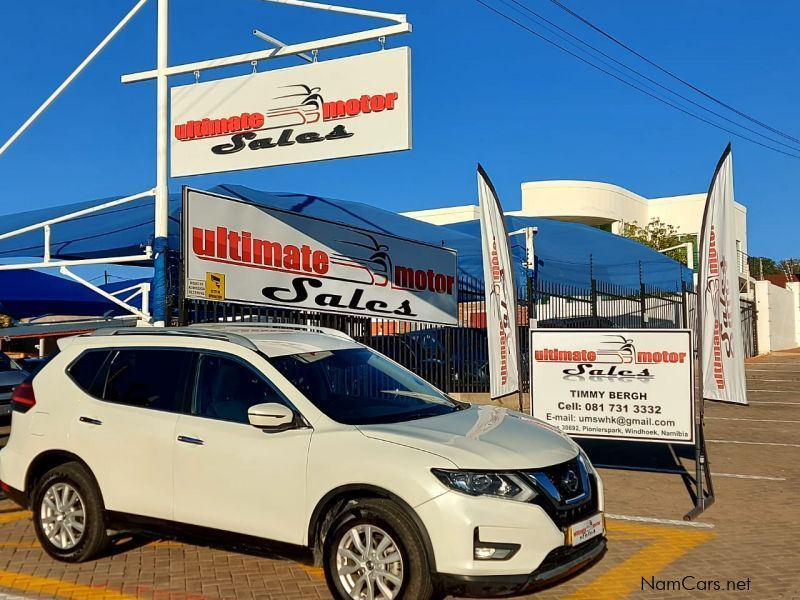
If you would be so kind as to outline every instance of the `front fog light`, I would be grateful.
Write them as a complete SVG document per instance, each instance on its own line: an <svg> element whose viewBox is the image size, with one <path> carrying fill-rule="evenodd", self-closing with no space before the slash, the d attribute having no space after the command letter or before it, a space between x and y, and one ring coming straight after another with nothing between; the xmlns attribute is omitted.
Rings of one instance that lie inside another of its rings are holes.
<svg viewBox="0 0 800 600"><path fill-rule="evenodd" d="M512 548L500 548L488 546L477 546L474 550L474 556L475 560L504 560L510 557L516 550Z"/></svg>
<svg viewBox="0 0 800 600"><path fill-rule="evenodd" d="M478 528L475 528L474 535L474 560L507 560L513 556L519 549L521 545L515 544L509 544L480 541Z"/></svg>

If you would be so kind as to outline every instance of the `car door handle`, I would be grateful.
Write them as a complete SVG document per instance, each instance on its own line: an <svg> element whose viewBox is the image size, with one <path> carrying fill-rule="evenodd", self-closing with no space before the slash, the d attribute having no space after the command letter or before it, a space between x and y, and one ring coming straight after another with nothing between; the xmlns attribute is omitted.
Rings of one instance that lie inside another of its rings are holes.
<svg viewBox="0 0 800 600"><path fill-rule="evenodd" d="M178 441L190 444L197 445L204 445L204 441L201 439L188 436L179 435L177 438Z"/></svg>
<svg viewBox="0 0 800 600"><path fill-rule="evenodd" d="M80 416L79 419L80 422L86 423L94 425L102 425L102 421L100 420L84 416Z"/></svg>

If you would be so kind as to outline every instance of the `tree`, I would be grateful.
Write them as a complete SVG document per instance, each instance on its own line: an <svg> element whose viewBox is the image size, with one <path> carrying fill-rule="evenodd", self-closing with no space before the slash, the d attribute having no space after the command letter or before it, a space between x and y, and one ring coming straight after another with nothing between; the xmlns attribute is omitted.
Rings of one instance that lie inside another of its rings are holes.
<svg viewBox="0 0 800 600"><path fill-rule="evenodd" d="M694 242L692 236L681 235L676 227L662 221L658 218L653 218L647 225L642 226L636 221L623 224L622 235L652 248L658 251L688 242ZM664 253L677 261L687 264L686 247Z"/></svg>
<svg viewBox="0 0 800 600"><path fill-rule="evenodd" d="M787 274L800 274L800 259L796 258L787 258L782 260L778 263L778 267L783 273Z"/></svg>
<svg viewBox="0 0 800 600"><path fill-rule="evenodd" d="M751 276L760 278L765 275L777 275L785 273L776 262L775 260L767 257L760 257L750 256L748 260Z"/></svg>

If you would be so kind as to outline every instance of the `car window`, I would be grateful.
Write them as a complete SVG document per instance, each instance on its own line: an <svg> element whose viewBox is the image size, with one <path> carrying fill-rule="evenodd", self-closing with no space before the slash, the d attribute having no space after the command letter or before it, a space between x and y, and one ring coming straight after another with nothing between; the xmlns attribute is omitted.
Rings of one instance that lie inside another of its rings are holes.
<svg viewBox="0 0 800 600"><path fill-rule="evenodd" d="M103 367L110 354L110 350L93 350L83 354L69 367L67 372L74 382L84 391L89 394L98 398L102 396L104 381L104 373L101 373Z"/></svg>
<svg viewBox="0 0 800 600"><path fill-rule="evenodd" d="M331 418L341 423L356 425L398 422L446 414L462 409L466 405L451 399L416 375L368 348L350 348L330 351L321 351L270 358L270 363L316 406Z"/></svg>
<svg viewBox="0 0 800 600"><path fill-rule="evenodd" d="M142 349L138 348L113 351L104 371L102 399L116 403L171 412L181 412L184 406L186 377L194 354L189 351L173 349Z"/></svg>
<svg viewBox="0 0 800 600"><path fill-rule="evenodd" d="M248 423L247 410L254 405L264 403L278 403L286 405L286 401L276 389L262 378L254 369L233 358L211 354L205 354L200 357L198 368L193 406L193 414L200 416L238 423Z"/></svg>

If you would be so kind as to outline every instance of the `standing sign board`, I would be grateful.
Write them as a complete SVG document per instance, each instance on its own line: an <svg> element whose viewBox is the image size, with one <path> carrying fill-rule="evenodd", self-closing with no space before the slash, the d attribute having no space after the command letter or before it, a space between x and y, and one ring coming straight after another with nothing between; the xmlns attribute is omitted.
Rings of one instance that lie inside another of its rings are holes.
<svg viewBox="0 0 800 600"><path fill-rule="evenodd" d="M230 198L184 187L183 224L184 289L187 298L265 305L283 308L455 325L458 317L455 251L415 241L277 209L263 207Z"/></svg>
<svg viewBox="0 0 800 600"><path fill-rule="evenodd" d="M298 163L411 149L411 126L410 51L407 47L388 50L249 75L171 88L171 175L175 177Z"/></svg>
<svg viewBox="0 0 800 600"><path fill-rule="evenodd" d="M694 444L694 364L691 330L641 330L535 329L530 331L532 414L572 436L681 444Z"/></svg>

